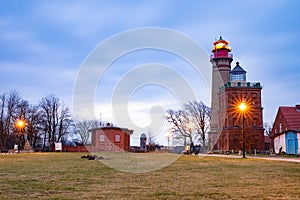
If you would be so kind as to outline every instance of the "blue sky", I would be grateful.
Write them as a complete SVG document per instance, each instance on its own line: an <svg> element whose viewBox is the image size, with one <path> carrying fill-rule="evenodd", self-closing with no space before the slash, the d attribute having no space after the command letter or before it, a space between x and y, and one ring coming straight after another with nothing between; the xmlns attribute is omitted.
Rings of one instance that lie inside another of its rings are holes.
<svg viewBox="0 0 300 200"><path fill-rule="evenodd" d="M264 121L269 122L273 121L279 105L294 105L299 103L300 91L300 65L298 60L300 55L300 31L299 14L300 2L288 0L262 1L188 1L40 1L1 1L0 12L0 93L6 93L15 88L21 95L32 103L37 103L44 95L53 93L71 107L75 82L82 64L95 47L110 37L128 30L146 27L157 27L170 29L183 33L198 43L207 54L207 62L214 41L221 35L231 42L232 52L234 56L233 66L237 60L247 72L247 81L260 81L263 85L262 96L262 101L264 109ZM166 52L154 50L144 50L125 55L114 62L106 72L95 91L95 116L102 112L102 118L109 120L114 120L109 106L114 89L120 79L130 71L141 65L149 63L159 63L170 67L187 80L195 92L197 98L209 104L209 95L201 77L194 73L192 68L184 61L178 57ZM147 129L151 120L149 112L161 109L155 105L160 105L164 108L175 108L180 107L175 97L168 89L156 84L140 87L131 93L128 109L131 120L143 128L136 130L136 136ZM163 79L165 75L162 71L159 75ZM132 80L140 77L133 76Z"/></svg>

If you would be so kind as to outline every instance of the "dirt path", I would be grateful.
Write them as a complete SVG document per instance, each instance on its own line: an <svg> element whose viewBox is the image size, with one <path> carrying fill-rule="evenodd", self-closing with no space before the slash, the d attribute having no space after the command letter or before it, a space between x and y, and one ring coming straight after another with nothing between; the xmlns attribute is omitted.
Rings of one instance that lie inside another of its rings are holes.
<svg viewBox="0 0 300 200"><path fill-rule="evenodd" d="M282 161L292 162L296 162L300 163L300 158L290 158L274 157L260 157L250 156L246 156L246 158L250 158L261 159L267 160ZM200 157L207 156L216 157L233 158L240 158L238 159L242 158L241 156L237 155L230 155L214 154L199 154Z"/></svg>

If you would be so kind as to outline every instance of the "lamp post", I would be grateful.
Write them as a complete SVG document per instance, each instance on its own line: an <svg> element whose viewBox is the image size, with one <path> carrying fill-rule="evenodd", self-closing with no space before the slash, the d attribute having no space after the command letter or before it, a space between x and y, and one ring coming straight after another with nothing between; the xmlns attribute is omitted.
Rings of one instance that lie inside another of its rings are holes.
<svg viewBox="0 0 300 200"><path fill-rule="evenodd" d="M187 125L187 127L189 131L190 135L191 134L193 127L193 125L190 121Z"/></svg>
<svg viewBox="0 0 300 200"><path fill-rule="evenodd" d="M189 137L192 138L192 134L193 124L190 122L188 122L187 126L189 133ZM190 138L191 142L190 140L191 143L189 147L188 154L192 153L194 150L194 148L193 150L194 146L192 141Z"/></svg>
<svg viewBox="0 0 300 200"><path fill-rule="evenodd" d="M194 125L190 122L188 122L187 127L190 135L191 137L193 126ZM191 142L192 142L192 141L191 140Z"/></svg>
<svg viewBox="0 0 300 200"><path fill-rule="evenodd" d="M243 158L247 157L245 155L245 140L244 125L244 121L245 119L244 114L247 109L247 105L243 102L241 103L240 103L238 107L239 107L239 111L241 112L242 118L242 146Z"/></svg>
<svg viewBox="0 0 300 200"><path fill-rule="evenodd" d="M20 152L20 144L21 136L23 133L26 125L26 121L22 119L18 119L20 120L17 120L15 124L16 128L18 131L18 155Z"/></svg>
<svg viewBox="0 0 300 200"><path fill-rule="evenodd" d="M172 136L172 132L169 131L167 134L168 144L168 151L170 148L169 143Z"/></svg>

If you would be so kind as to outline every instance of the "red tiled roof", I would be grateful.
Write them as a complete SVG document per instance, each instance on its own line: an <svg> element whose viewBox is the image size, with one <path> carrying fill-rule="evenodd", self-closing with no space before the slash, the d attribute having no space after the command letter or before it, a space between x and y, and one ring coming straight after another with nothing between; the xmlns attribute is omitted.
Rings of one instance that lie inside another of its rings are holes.
<svg viewBox="0 0 300 200"><path fill-rule="evenodd" d="M298 109L295 107L279 107L279 109L282 113L286 121L288 130L300 130L300 109Z"/></svg>

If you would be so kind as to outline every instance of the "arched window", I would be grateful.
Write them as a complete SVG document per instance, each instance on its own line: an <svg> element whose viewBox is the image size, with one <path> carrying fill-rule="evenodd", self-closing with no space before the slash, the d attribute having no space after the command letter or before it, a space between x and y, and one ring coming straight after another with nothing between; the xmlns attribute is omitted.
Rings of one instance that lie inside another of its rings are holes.
<svg viewBox="0 0 300 200"><path fill-rule="evenodd" d="M100 141L103 142L105 141L105 136L104 135L100 135Z"/></svg>
<svg viewBox="0 0 300 200"><path fill-rule="evenodd" d="M121 138L120 135L116 135L115 138L115 142L120 142Z"/></svg>

